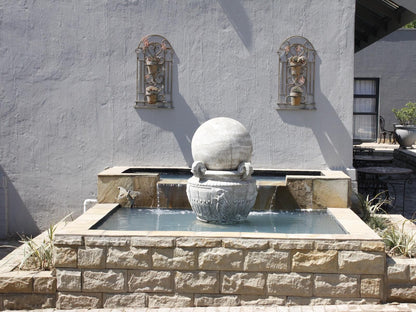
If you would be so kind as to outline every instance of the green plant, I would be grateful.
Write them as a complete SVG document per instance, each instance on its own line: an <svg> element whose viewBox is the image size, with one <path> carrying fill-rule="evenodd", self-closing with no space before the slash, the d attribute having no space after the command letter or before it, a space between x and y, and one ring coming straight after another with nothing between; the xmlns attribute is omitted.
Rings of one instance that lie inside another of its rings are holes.
<svg viewBox="0 0 416 312"><path fill-rule="evenodd" d="M395 115L395 116L401 125L415 125L416 123L416 102L408 102L405 106L399 109L393 108L392 110Z"/></svg>
<svg viewBox="0 0 416 312"><path fill-rule="evenodd" d="M416 28L416 20L413 21L405 25L403 28L412 29L412 28Z"/></svg>
<svg viewBox="0 0 416 312"><path fill-rule="evenodd" d="M359 202L358 207L355 208L356 212L364 222L369 223L371 220L371 218L375 218L380 219L380 217L375 214L380 213L385 213L383 207L392 203L386 196L386 190L377 194L371 198L368 194L365 198L363 194L355 193L355 194ZM375 224L380 224L381 220L372 222Z"/></svg>
<svg viewBox="0 0 416 312"><path fill-rule="evenodd" d="M390 226L383 232L383 236L384 242L390 254L398 256L405 256L411 258L416 256L416 242L415 237L416 233L410 234L406 233L405 228L404 230L405 223L410 220L406 220L399 229L394 226Z"/></svg>
<svg viewBox="0 0 416 312"><path fill-rule="evenodd" d="M32 237L22 236L20 241L24 246L24 256L20 264L19 268L21 269L27 267L43 270L48 270L53 267L53 263L54 245L53 240L56 229L56 225L51 225L47 231L47 236L41 241L43 242L37 243Z"/></svg>

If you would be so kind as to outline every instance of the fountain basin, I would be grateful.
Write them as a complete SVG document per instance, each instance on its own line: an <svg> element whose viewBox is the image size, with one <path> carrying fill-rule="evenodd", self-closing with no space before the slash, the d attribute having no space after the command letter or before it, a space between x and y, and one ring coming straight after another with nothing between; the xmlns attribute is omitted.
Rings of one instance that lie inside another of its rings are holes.
<svg viewBox="0 0 416 312"><path fill-rule="evenodd" d="M93 229L94 225L118 208L118 204L98 204L56 234L55 239L56 253L57 309L89 308L144 307L231 306L251 304L321 304L379 302L384 300L384 275L386 268L383 241L349 209L339 208L327 208L329 212L345 230L347 234L300 234L244 232L146 231L121 231Z"/></svg>

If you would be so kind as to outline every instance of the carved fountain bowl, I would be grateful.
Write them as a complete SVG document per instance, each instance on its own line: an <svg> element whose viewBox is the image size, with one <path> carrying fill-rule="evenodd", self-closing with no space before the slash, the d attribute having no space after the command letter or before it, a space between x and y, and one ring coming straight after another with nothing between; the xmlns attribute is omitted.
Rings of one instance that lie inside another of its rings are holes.
<svg viewBox="0 0 416 312"><path fill-rule="evenodd" d="M222 224L231 224L240 222L245 220L250 212L256 201L257 193L256 181L252 177L246 180L242 180L238 177L224 177L212 179L209 177L199 178L194 176L189 179L187 185L187 195L193 210L199 220L204 222Z"/></svg>

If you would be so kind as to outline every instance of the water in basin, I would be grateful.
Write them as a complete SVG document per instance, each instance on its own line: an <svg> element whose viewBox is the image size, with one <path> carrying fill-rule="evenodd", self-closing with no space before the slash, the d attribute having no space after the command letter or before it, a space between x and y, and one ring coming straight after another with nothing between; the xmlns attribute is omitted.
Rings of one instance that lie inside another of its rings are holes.
<svg viewBox="0 0 416 312"><path fill-rule="evenodd" d="M329 214L326 210L308 211L251 212L246 221L237 224L229 225L222 225L206 223L197 220L192 210L176 210L160 209L138 208L128 208L120 207L98 223L91 229L128 231L182 231L205 232L250 232L273 233L312 234L346 234L346 232L338 223L333 216Z"/></svg>

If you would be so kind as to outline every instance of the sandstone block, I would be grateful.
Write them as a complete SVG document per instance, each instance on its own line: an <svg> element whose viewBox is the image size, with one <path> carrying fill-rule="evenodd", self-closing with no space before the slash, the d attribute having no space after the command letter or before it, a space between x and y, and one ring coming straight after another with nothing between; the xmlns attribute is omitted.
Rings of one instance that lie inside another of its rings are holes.
<svg viewBox="0 0 416 312"><path fill-rule="evenodd" d="M55 293L56 291L56 279L49 270L36 273L33 277L33 289L35 293Z"/></svg>
<svg viewBox="0 0 416 312"><path fill-rule="evenodd" d="M78 267L85 268L104 268L105 266L105 256L104 249L102 248L88 248L86 249L78 249Z"/></svg>
<svg viewBox="0 0 416 312"><path fill-rule="evenodd" d="M191 270L196 268L196 254L194 250L190 249L174 248L176 249L155 249L152 255L153 268L157 269L178 270Z"/></svg>
<svg viewBox="0 0 416 312"><path fill-rule="evenodd" d="M175 246L175 240L174 238L164 237L132 237L131 240L131 246L136 247L141 247L148 248L146 247L166 248L171 248Z"/></svg>
<svg viewBox="0 0 416 312"><path fill-rule="evenodd" d="M40 309L55 308L55 295L47 294L8 294L4 295L4 299L3 301L4 305L4 309L9 310L27 310Z"/></svg>
<svg viewBox="0 0 416 312"><path fill-rule="evenodd" d="M129 246L130 244L130 238L128 237L100 237L92 236L90 237L86 237L84 238L85 244L85 246L97 246L101 247L110 246Z"/></svg>
<svg viewBox="0 0 416 312"><path fill-rule="evenodd" d="M262 273L237 273L222 273L221 281L222 279L221 288L221 292L227 294L260 294L258 295L265 294L266 276Z"/></svg>
<svg viewBox="0 0 416 312"><path fill-rule="evenodd" d="M390 286L388 290L388 301L410 302L415 302L416 300L416 285L406 285L402 286Z"/></svg>
<svg viewBox="0 0 416 312"><path fill-rule="evenodd" d="M0 293L18 293L31 292L33 283L33 273L22 271L14 271L12 272L0 273Z"/></svg>
<svg viewBox="0 0 416 312"><path fill-rule="evenodd" d="M176 239L176 245L177 247L190 248L197 248L206 247L204 248L220 247L222 243L222 239L210 238L190 237L181 237Z"/></svg>
<svg viewBox="0 0 416 312"><path fill-rule="evenodd" d="M264 250L268 248L270 243L266 240L248 239L223 239L223 247L227 248L244 249L249 249Z"/></svg>
<svg viewBox="0 0 416 312"><path fill-rule="evenodd" d="M244 263L244 271L264 271L285 272L289 271L289 251L275 251L274 249L270 249L265 251L251 251L247 252Z"/></svg>
<svg viewBox="0 0 416 312"><path fill-rule="evenodd" d="M150 308L169 307L167 308L184 307L191 307L192 305L192 295L149 295L148 302L148 307Z"/></svg>
<svg viewBox="0 0 416 312"><path fill-rule="evenodd" d="M413 263L409 265L409 278L412 283L416 283L416 263L413 262Z"/></svg>
<svg viewBox="0 0 416 312"><path fill-rule="evenodd" d="M133 247L108 247L106 268L115 268L138 269L145 269L151 267L151 259L149 249L144 249Z"/></svg>
<svg viewBox="0 0 416 312"><path fill-rule="evenodd" d="M208 295L196 294L194 300L194 305L197 307L218 307L233 306L237 306L240 304L239 297L236 295Z"/></svg>
<svg viewBox="0 0 416 312"><path fill-rule="evenodd" d="M68 269L57 269L56 271L57 285L57 290L60 291L81 291L81 271Z"/></svg>
<svg viewBox="0 0 416 312"><path fill-rule="evenodd" d="M198 272L176 272L175 277L176 292L183 293L219 293L219 272L206 272L200 271Z"/></svg>
<svg viewBox="0 0 416 312"><path fill-rule="evenodd" d="M274 240L270 241L270 246L277 250L310 250L314 249L314 244L313 240Z"/></svg>
<svg viewBox="0 0 416 312"><path fill-rule="evenodd" d="M315 244L315 249L318 250L344 250L357 251L361 250L361 246L360 242L354 241L337 241L332 240L328 241L316 241Z"/></svg>
<svg viewBox="0 0 416 312"><path fill-rule="evenodd" d="M358 251L339 251L338 256L339 269L341 273L356 274L384 274L385 268L385 253L362 252Z"/></svg>
<svg viewBox="0 0 416 312"><path fill-rule="evenodd" d="M81 246L82 244L82 236L78 235L55 235L54 240L54 245L57 246L62 245Z"/></svg>
<svg viewBox="0 0 416 312"><path fill-rule="evenodd" d="M361 280L361 285L360 292L362 297L373 298L377 298L382 299L383 283L383 279L378 277L362 277Z"/></svg>
<svg viewBox="0 0 416 312"><path fill-rule="evenodd" d="M173 292L173 273L169 271L162 271L146 270L144 271L133 271L128 273L128 286L129 292Z"/></svg>
<svg viewBox="0 0 416 312"><path fill-rule="evenodd" d="M145 307L146 305L146 295L143 293L131 293L129 294L104 294L103 297L103 307L108 309L111 308L118 308L122 307L124 308L128 307L132 308Z"/></svg>
<svg viewBox="0 0 416 312"><path fill-rule="evenodd" d="M346 179L341 180L337 179L313 179L313 208L335 207L346 208L350 205L349 200L350 181Z"/></svg>
<svg viewBox="0 0 416 312"><path fill-rule="evenodd" d="M314 291L314 295L321 297L358 297L359 293L358 276L349 276L342 274L318 274L315 276Z"/></svg>
<svg viewBox="0 0 416 312"><path fill-rule="evenodd" d="M204 270L241 270L243 266L243 252L240 250L220 247L218 248L201 249L198 259L199 267Z"/></svg>
<svg viewBox="0 0 416 312"><path fill-rule="evenodd" d="M286 303L286 297L284 296L279 297L271 296L264 297L260 296L252 295L241 295L240 298L240 303L241 305L260 306L265 306L274 305L272 306L285 305Z"/></svg>
<svg viewBox="0 0 416 312"><path fill-rule="evenodd" d="M62 310L82 308L100 308L102 305L102 294L76 293L64 293L58 292L57 297L56 308Z"/></svg>
<svg viewBox="0 0 416 312"><path fill-rule="evenodd" d="M309 209L313 208L312 203L313 195L312 180L299 179L295 178L287 179L287 188L292 196L295 200L298 205L300 209Z"/></svg>
<svg viewBox="0 0 416 312"><path fill-rule="evenodd" d="M77 265L77 249L72 247L55 247L54 262L54 266L57 267L71 267L75 268Z"/></svg>
<svg viewBox="0 0 416 312"><path fill-rule="evenodd" d="M387 261L387 280L389 284L400 283L404 283L409 282L410 278L410 273L409 264L405 262L405 263L401 262L397 262L392 258L388 258Z"/></svg>
<svg viewBox="0 0 416 312"><path fill-rule="evenodd" d="M328 250L324 252L318 251L296 252L292 258L292 271L297 272L311 272L330 273L337 272L338 266L338 252L334 250Z"/></svg>
<svg viewBox="0 0 416 312"><path fill-rule="evenodd" d="M285 296L305 296L309 297L312 296L312 274L302 273L274 273L268 274L267 283L267 289L268 293L272 295Z"/></svg>
<svg viewBox="0 0 416 312"><path fill-rule="evenodd" d="M361 242L361 250L364 251L381 252L385 252L385 245L383 241L365 241Z"/></svg>
<svg viewBox="0 0 416 312"><path fill-rule="evenodd" d="M126 272L119 270L113 270L85 270L83 273L83 291L100 292L122 292L126 290L125 288Z"/></svg>

